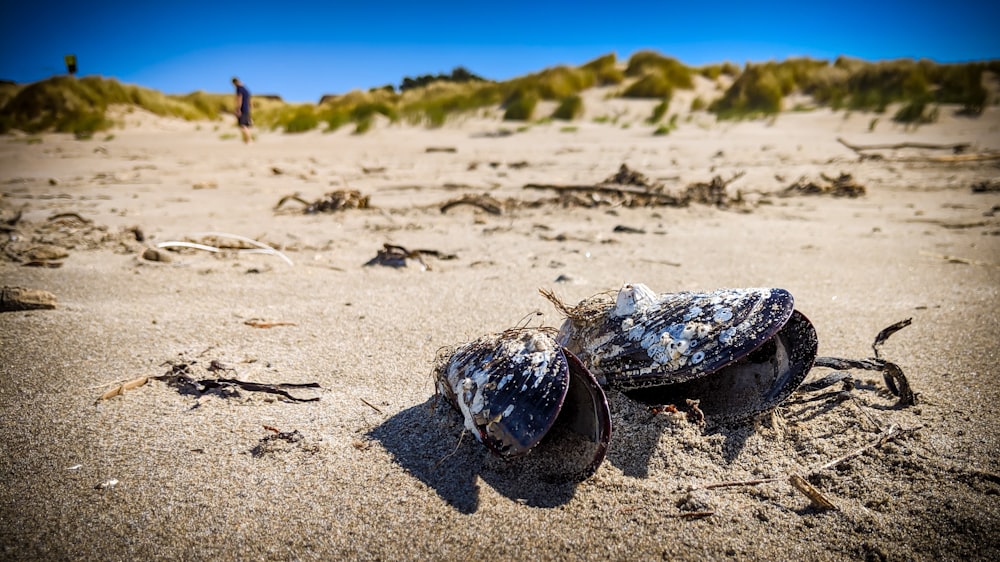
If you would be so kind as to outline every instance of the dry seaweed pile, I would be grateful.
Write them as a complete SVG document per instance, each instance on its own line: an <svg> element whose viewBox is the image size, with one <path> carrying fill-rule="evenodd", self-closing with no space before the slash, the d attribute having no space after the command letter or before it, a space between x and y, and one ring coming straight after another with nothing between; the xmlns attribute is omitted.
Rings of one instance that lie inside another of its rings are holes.
<svg viewBox="0 0 1000 562"><path fill-rule="evenodd" d="M866 191L865 187L857 183L849 173L841 173L836 179L821 173L822 183L811 181L803 177L778 193L782 197L787 197L799 195L831 195L835 197L843 197L856 198L865 195Z"/></svg>
<svg viewBox="0 0 1000 562"><path fill-rule="evenodd" d="M145 236L137 226L120 231L113 230L104 225L99 225L76 213L59 213L39 222L22 221L20 212L7 214L0 220L0 258L27 266L46 267L59 267L62 259L66 258L71 250L109 249L118 253L133 253L140 249Z"/></svg>
<svg viewBox="0 0 1000 562"><path fill-rule="evenodd" d="M287 201L294 201L304 205L302 212L306 214L331 213L347 209L370 209L370 197L356 190L345 189L328 192L317 200L310 202L304 199L297 193L282 197L273 209L277 212Z"/></svg>

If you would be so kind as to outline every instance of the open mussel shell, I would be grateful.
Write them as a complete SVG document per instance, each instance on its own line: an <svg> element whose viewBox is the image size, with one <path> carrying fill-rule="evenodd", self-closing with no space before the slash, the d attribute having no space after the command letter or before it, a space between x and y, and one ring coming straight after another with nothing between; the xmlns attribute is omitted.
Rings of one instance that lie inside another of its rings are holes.
<svg viewBox="0 0 1000 562"><path fill-rule="evenodd" d="M483 337L459 347L452 353L441 357L435 370L439 392L463 415L466 428L492 452L506 459L522 458L537 447L537 452L519 462L543 473L542 477L555 479L584 478L593 473L605 457L611 433L610 411L603 391L593 376L579 360L556 344L551 332L535 329L518 329Z"/></svg>
<svg viewBox="0 0 1000 562"><path fill-rule="evenodd" d="M717 423L739 423L778 406L797 388L812 367L816 356L818 344L815 329L808 319L798 311L793 311L792 315L776 335L742 358L707 376L680 383L639 389L626 392L629 397L648 404L685 404L688 399L699 400L699 408L706 417Z"/></svg>
<svg viewBox="0 0 1000 562"><path fill-rule="evenodd" d="M688 292L657 294L641 283L624 285L613 297L608 294L594 296L573 307L567 307L548 295L567 316L556 341L578 356L599 381L638 400L654 404L685 404L686 399L699 400L701 412L719 422L744 420L779 404L796 388L811 368L818 348L813 324L794 308L793 296L786 290L773 288L723 289L708 293Z"/></svg>
<svg viewBox="0 0 1000 562"><path fill-rule="evenodd" d="M613 301L605 295L594 296L574 308L562 307L568 316L556 340L579 357L595 376L609 386L624 391L646 387L680 383L712 373L742 358L774 336L789 319L794 308L793 297L783 289L724 289L709 293L680 292L657 295L643 284L628 284L619 290Z"/></svg>

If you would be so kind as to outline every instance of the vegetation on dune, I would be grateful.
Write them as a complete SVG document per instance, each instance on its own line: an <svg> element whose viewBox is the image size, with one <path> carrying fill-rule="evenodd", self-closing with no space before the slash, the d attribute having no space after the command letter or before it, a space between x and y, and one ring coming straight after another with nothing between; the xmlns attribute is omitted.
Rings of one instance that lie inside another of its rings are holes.
<svg viewBox="0 0 1000 562"><path fill-rule="evenodd" d="M660 76L663 82L671 88L688 89L693 88L693 72L691 68L673 58L662 55L653 51L639 51L631 56L625 71L625 76L640 78L656 75Z"/></svg>
<svg viewBox="0 0 1000 562"><path fill-rule="evenodd" d="M977 116L993 102L987 84L1000 78L1000 60L957 64L940 64L925 60L865 61L841 56L833 62L801 58L747 65L741 69L730 62L693 68L653 51L639 51L622 65L613 52L576 67L563 65L502 82L486 80L459 66L449 74L405 77L398 91L393 85L323 97L319 104L289 104L274 96L254 96L253 117L257 128L297 133L318 129L333 131L353 122L357 134L371 129L378 115L389 121L437 127L458 116L500 109L505 120L532 120L540 100L557 102L557 109L545 119L574 120L583 116L583 92L593 87L622 85L616 96L660 100L648 122L661 123L675 90L693 88L696 74L728 87L718 99L696 96L689 107L693 111L707 109L723 120L775 114L786 109L782 102L792 92L810 96L816 105L853 111L884 112L893 104L893 121L908 124L928 123L938 118L941 104L959 105L959 114ZM26 85L0 81L0 134L16 128L31 134L46 131L70 132L84 139L113 125L107 108L118 105L140 108L160 116L188 119L215 119L232 114L233 94L194 93L174 96L96 76L78 78L61 76ZM597 117L596 122L617 120Z"/></svg>
<svg viewBox="0 0 1000 562"><path fill-rule="evenodd" d="M514 120L525 121L530 120L533 114L539 100L537 93L533 90L517 90L504 102L504 120Z"/></svg>
<svg viewBox="0 0 1000 562"><path fill-rule="evenodd" d="M669 108L670 102L670 97L665 97L660 103L655 106L651 115L648 121L651 125L659 122L664 116Z"/></svg>
<svg viewBox="0 0 1000 562"><path fill-rule="evenodd" d="M832 63L808 59L791 59L780 63L748 64L722 98L712 103L709 108L721 118L739 118L763 114L772 114L782 110L781 99L795 91L811 96L818 104L840 109L884 112L890 104L901 103L906 106L896 114L895 120L908 123L933 121L933 110L927 108L932 104L959 104L961 114L978 116L989 103L989 94L983 83L987 70L997 75L1000 70L1000 61L985 63L939 64L926 60L904 60L869 62L840 56Z"/></svg>
<svg viewBox="0 0 1000 562"><path fill-rule="evenodd" d="M113 124L106 114L108 107L114 105L130 105L140 107L158 115L194 119L214 118L217 114L211 111L211 103L207 98L194 94L191 101L175 96L168 96L160 92L132 85L124 85L113 79L91 76L80 78L61 76L23 86L4 103L0 118L0 132L17 129L30 133L52 130L73 133L83 138L89 137L96 131L110 128Z"/></svg>
<svg viewBox="0 0 1000 562"><path fill-rule="evenodd" d="M441 74L433 75L421 75L414 78L408 77L404 77L399 87L400 92L424 87L436 82L451 82L455 83L478 82L486 81L485 79L472 73L463 67L460 66L453 69L450 75Z"/></svg>
<svg viewBox="0 0 1000 562"><path fill-rule="evenodd" d="M570 121L580 117L583 113L583 103L582 98L578 95L574 94L563 98L559 105L553 113L551 118Z"/></svg>
<svg viewBox="0 0 1000 562"><path fill-rule="evenodd" d="M596 81L598 86L607 86L620 84L625 78L625 73L617 66L617 57L613 52L586 63L580 67L583 71L592 73Z"/></svg>

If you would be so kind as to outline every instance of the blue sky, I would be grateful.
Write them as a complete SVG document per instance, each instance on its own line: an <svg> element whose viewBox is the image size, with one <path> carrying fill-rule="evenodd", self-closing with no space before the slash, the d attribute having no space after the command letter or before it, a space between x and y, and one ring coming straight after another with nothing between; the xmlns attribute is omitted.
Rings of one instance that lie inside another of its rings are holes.
<svg viewBox="0 0 1000 562"><path fill-rule="evenodd" d="M740 64L800 56L831 59L841 54L872 60L908 57L950 62L1000 58L1000 1L890 2L847 0L825 3L712 0L612 2L583 0L563 3L511 0L506 2L359 0L351 3L284 0L226 2L178 0L174 2L0 0L0 79L31 82L64 72L63 54L77 54L80 75L97 74L175 94L195 91L230 92L230 78L238 74L254 93L280 94L286 101L317 101L321 95L399 83L403 77L446 72L459 65L488 78L502 80L559 64L577 65L612 51L624 60L636 50L653 49L692 65L729 61Z"/></svg>

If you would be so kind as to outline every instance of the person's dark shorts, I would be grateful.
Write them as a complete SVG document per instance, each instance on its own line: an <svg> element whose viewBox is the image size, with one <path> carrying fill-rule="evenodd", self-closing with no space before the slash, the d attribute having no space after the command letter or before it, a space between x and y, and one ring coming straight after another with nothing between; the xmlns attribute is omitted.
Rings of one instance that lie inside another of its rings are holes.
<svg viewBox="0 0 1000 562"><path fill-rule="evenodd" d="M238 116L238 125L241 127L252 127L252 120L249 114L244 113Z"/></svg>

